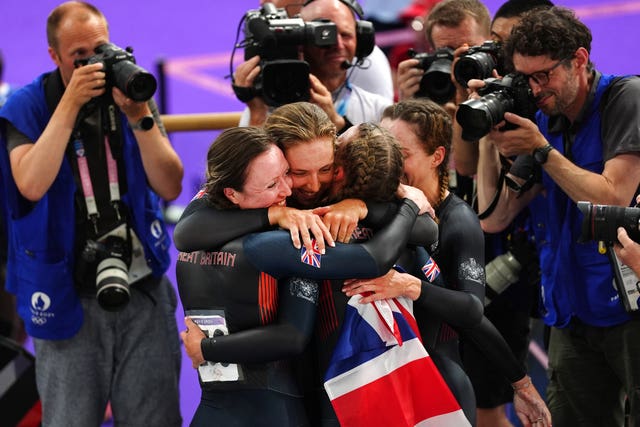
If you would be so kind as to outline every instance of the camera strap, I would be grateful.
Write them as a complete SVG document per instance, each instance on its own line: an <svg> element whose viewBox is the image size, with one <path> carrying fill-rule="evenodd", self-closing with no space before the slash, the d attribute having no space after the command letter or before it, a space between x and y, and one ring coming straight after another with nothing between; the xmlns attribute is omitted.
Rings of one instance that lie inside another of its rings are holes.
<svg viewBox="0 0 640 427"><path fill-rule="evenodd" d="M496 207L500 198L500 194L505 180L506 172L505 168L501 167L500 173L496 187L496 191L492 200L488 207L484 211L477 214L478 219L482 220L488 217L492 214ZM477 206L477 196L475 200L476 208Z"/></svg>
<svg viewBox="0 0 640 427"><path fill-rule="evenodd" d="M114 210L118 222L122 221L119 204L121 199L120 190L120 182L117 159L121 154L121 139L119 135L118 115L115 103L111 102L101 106L100 117L102 124L102 132L100 136L104 145L104 150L108 183L109 201ZM78 122L73 132L70 146L77 162L77 170L83 195L83 199L87 217L92 224L96 235L99 233L98 221L100 214L91 177L85 142Z"/></svg>
<svg viewBox="0 0 640 427"><path fill-rule="evenodd" d="M73 142L73 149L76 157L81 184L88 218L93 224L95 233L98 233L97 221L100 216L97 206L91 178L83 140L78 135ZM117 163L112 154L108 136L105 133L104 140L108 176L110 199L111 203L115 209L118 220L121 220L118 204L120 200L120 191L118 174L117 169Z"/></svg>

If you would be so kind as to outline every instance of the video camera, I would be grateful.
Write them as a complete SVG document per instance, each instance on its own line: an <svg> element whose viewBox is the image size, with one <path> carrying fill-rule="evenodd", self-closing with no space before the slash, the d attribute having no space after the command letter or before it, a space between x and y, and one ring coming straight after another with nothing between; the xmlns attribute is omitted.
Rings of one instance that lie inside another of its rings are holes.
<svg viewBox="0 0 640 427"><path fill-rule="evenodd" d="M490 78L484 80L485 86L477 91L482 97L478 99L470 99L460 104L455 117L462 128L462 138L469 141L474 141L486 135L496 125L504 120L504 113L511 112L534 121L537 108L527 80L524 76L518 73L513 73L505 76L501 79ZM508 122L501 130L514 129L516 126Z"/></svg>
<svg viewBox="0 0 640 427"><path fill-rule="evenodd" d="M451 70L454 57L452 48L442 48L430 53L417 53L412 49L409 50L409 56L415 59L419 60L418 68L425 70L421 80L419 89L414 96L418 97L426 97L441 105L452 99L455 94L455 87L451 79Z"/></svg>
<svg viewBox="0 0 640 427"><path fill-rule="evenodd" d="M482 45L470 47L466 53L459 58L454 67L454 75L456 79L463 87L467 87L468 81L472 79L479 79L483 80L492 77L492 72L495 68L500 76L504 73L504 57L501 43L495 41L487 40Z"/></svg>
<svg viewBox="0 0 640 427"><path fill-rule="evenodd" d="M272 3L266 2L260 9L250 10L244 15L245 60L257 55L261 58L260 66L261 70L254 83L254 89L257 95L261 96L268 105L274 107L298 101L308 101L310 96L309 71L309 65L306 61L299 59L299 47L306 45L321 47L329 47L337 44L337 28L335 24L327 20L305 22L300 18L288 18L285 8L276 8Z"/></svg>
<svg viewBox="0 0 640 427"><path fill-rule="evenodd" d="M136 64L134 56L132 55L133 49L130 47L123 49L112 43L106 43L94 48L95 55L88 58L79 59L74 62L76 67L90 64L99 63L103 63L103 70L106 75L106 87L107 91L114 86L121 90L127 97L137 102L148 101L154 94L157 88L157 82L154 76Z"/></svg>
<svg viewBox="0 0 640 427"><path fill-rule="evenodd" d="M591 240L600 241L610 244L617 242L617 228L621 227L625 229L631 239L640 244L640 208L636 207L625 207L593 204L586 201L578 201L577 206L584 217L581 228L581 232L580 241L587 241Z"/></svg>

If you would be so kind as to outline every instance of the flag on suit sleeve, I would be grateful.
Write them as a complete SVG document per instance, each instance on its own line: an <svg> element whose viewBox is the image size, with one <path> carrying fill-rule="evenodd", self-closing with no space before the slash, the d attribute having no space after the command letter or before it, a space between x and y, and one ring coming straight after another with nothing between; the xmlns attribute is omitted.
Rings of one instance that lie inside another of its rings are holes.
<svg viewBox="0 0 640 427"><path fill-rule="evenodd" d="M312 266L317 268L321 268L321 253L318 247L316 239L312 239L312 250L308 251L304 245L301 249L301 262Z"/></svg>
<svg viewBox="0 0 640 427"><path fill-rule="evenodd" d="M433 258L429 256L429 259L421 269L426 278L432 283L433 283L435 279L439 276L440 272L439 267Z"/></svg>
<svg viewBox="0 0 640 427"><path fill-rule="evenodd" d="M433 363L422 343L412 311L412 301L404 297L379 301L367 304L359 304L360 295L351 298L348 304L339 338L326 373L324 386L342 427L403 427L407 426L434 427L445 427L470 426L458 403Z"/></svg>

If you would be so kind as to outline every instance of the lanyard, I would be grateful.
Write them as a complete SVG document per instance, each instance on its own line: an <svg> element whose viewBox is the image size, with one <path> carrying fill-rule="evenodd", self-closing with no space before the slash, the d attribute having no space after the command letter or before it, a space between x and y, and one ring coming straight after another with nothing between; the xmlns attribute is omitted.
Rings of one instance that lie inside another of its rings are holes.
<svg viewBox="0 0 640 427"><path fill-rule="evenodd" d="M76 155L81 183L88 217L93 224L96 235L98 231L97 226L97 221L100 216L98 211L93 188L89 171L89 167L82 139L78 138L74 140L74 150ZM117 163L112 155L108 137L106 134L104 138L109 185L110 201L116 212L118 220L120 220L120 215L118 207L118 203L120 199L119 182L117 170Z"/></svg>
<svg viewBox="0 0 640 427"><path fill-rule="evenodd" d="M347 105L352 92L352 88L350 82L347 80L343 86L337 91L339 96L343 89L348 89L344 96L340 97L336 102L335 107L337 114L344 117L347 111Z"/></svg>

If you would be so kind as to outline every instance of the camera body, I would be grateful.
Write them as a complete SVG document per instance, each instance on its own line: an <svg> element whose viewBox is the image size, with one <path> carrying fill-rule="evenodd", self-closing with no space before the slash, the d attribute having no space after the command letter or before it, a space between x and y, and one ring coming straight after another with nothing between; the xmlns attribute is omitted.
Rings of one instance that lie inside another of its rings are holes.
<svg viewBox="0 0 640 427"><path fill-rule="evenodd" d="M518 73L511 73L500 79L490 78L484 80L485 86L478 91L482 98L467 100L460 104L455 117L462 128L462 139L474 141L484 136L497 124L504 120L504 113L510 112L534 121L537 108L528 81L524 76ZM508 122L501 130L513 130L516 126Z"/></svg>
<svg viewBox="0 0 640 427"><path fill-rule="evenodd" d="M491 77L495 68L500 76L504 73L504 59L502 44L499 42L488 40L481 45L470 47L466 53L459 58L454 67L454 77L463 87L467 87L468 81L472 79L479 79L483 80Z"/></svg>
<svg viewBox="0 0 640 427"><path fill-rule="evenodd" d="M640 208L593 204L586 201L578 201L577 206L584 218L581 227L581 232L580 241L591 241L589 240L601 241L611 245L617 241L617 228L621 227L625 229L631 239L640 244Z"/></svg>
<svg viewBox="0 0 640 427"><path fill-rule="evenodd" d="M109 235L101 241L88 240L82 252L82 262L89 264L97 264L96 277L96 298L103 309L110 311L118 311L124 308L130 299L128 269L131 262L131 245L129 241L115 235Z"/></svg>
<svg viewBox="0 0 640 427"><path fill-rule="evenodd" d="M245 38L245 60L257 55L261 58L260 66L261 70L254 83L254 89L258 95L262 97L267 104L274 107L297 101L308 101L310 96L309 75L309 64L305 61L300 59L300 47L307 45L322 47L329 47L337 44L337 28L335 24L327 20L305 22L300 18L289 18L284 8L277 8L271 3L266 2L260 9L250 10L245 14L244 34Z"/></svg>
<svg viewBox="0 0 640 427"><path fill-rule="evenodd" d="M148 101L154 94L157 88L157 82L154 76L136 64L134 56L132 55L133 49L130 47L123 49L112 43L105 43L94 49L95 55L84 59L76 60L74 65L78 66L99 63L103 63L103 70L106 75L106 87L107 91L114 86L121 90L127 97L137 102Z"/></svg>
<svg viewBox="0 0 640 427"><path fill-rule="evenodd" d="M417 53L411 49L409 51L409 56L419 61L418 68L425 70L415 97L426 97L441 105L452 99L455 93L455 87L451 79L451 71L454 57L453 55L454 51L449 48L440 48L433 52L429 53Z"/></svg>

